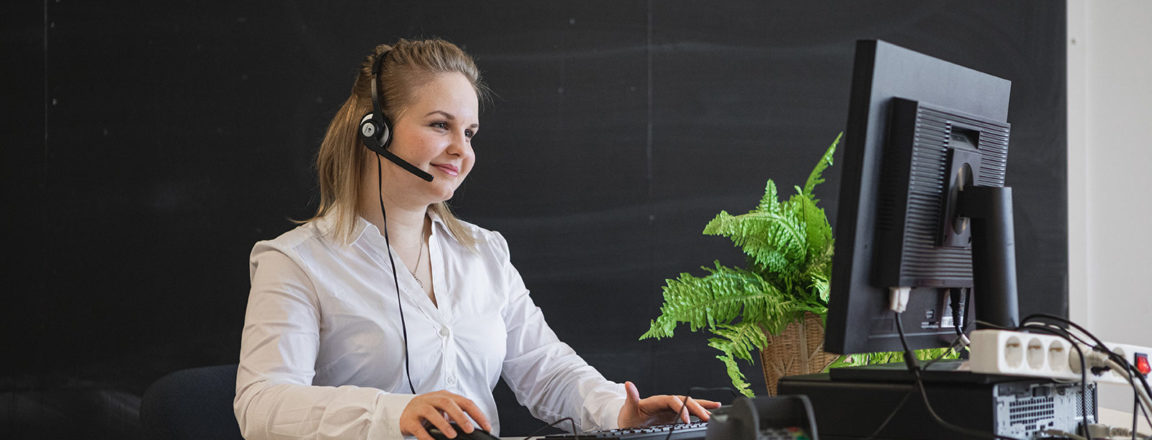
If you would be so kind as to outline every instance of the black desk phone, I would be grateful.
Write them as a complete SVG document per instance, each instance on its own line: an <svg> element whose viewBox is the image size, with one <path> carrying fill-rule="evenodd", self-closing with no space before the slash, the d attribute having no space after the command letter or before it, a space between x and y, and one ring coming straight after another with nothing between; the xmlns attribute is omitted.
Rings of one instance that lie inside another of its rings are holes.
<svg viewBox="0 0 1152 440"><path fill-rule="evenodd" d="M705 439L710 440L819 440L811 404L805 395L789 395L772 397L738 398L730 405L714 410L709 421Z"/></svg>

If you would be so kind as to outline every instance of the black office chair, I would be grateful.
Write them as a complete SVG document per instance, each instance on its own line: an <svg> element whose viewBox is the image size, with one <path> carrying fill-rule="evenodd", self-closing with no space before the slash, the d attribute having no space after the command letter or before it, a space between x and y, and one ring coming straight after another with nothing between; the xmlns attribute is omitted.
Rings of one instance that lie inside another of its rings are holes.
<svg viewBox="0 0 1152 440"><path fill-rule="evenodd" d="M141 401L140 417L146 440L243 440L232 407L235 391L237 364L188 369L173 372L154 382L146 391Z"/></svg>

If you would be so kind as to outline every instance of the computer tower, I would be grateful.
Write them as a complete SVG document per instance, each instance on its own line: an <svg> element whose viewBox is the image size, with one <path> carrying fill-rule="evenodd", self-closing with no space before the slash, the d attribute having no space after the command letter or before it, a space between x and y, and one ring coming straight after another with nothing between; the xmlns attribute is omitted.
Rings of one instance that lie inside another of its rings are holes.
<svg viewBox="0 0 1152 440"><path fill-rule="evenodd" d="M1095 384L1088 384L1086 398L1082 400L1080 383L1058 383L1048 380L984 375L960 371L926 371L924 375L925 389L933 409L945 421L964 428L1022 439L1046 437L1043 432L1055 430L1075 433L1086 412L1090 424L1098 420ZM834 371L834 375L820 374L783 377L779 383L779 393L809 396L818 429L824 440L869 438L890 416L887 426L876 435L875 439L936 439L967 438L934 422L927 410L909 372L892 369L886 372Z"/></svg>

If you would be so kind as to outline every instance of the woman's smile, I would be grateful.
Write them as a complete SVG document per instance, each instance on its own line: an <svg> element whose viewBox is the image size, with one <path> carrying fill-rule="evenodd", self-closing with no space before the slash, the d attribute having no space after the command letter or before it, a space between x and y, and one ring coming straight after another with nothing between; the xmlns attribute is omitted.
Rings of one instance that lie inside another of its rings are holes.
<svg viewBox="0 0 1152 440"><path fill-rule="evenodd" d="M450 164L433 164L433 167L437 168L446 174L450 176L457 176L459 173L459 169L457 166Z"/></svg>

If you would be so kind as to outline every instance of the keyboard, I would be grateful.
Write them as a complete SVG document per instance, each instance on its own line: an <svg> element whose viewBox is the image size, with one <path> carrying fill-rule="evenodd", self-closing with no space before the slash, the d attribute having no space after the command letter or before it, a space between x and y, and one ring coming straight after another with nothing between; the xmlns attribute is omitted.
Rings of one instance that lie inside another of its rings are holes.
<svg viewBox="0 0 1152 440"><path fill-rule="evenodd" d="M671 429L671 435L670 440L691 440L704 439L708 425L707 422L694 422L686 424L676 424L660 425L638 428L627 428L587 432L579 434L556 434L544 436L545 440L609 440L613 439L624 440L663 440L667 438Z"/></svg>

